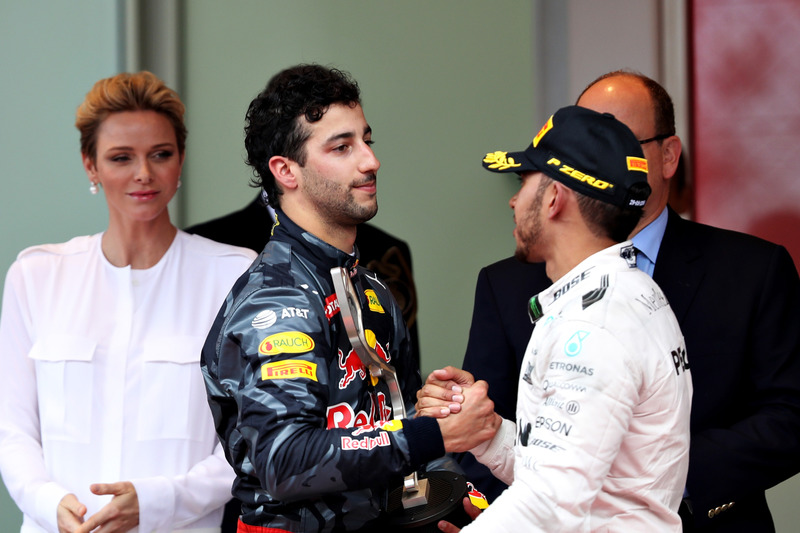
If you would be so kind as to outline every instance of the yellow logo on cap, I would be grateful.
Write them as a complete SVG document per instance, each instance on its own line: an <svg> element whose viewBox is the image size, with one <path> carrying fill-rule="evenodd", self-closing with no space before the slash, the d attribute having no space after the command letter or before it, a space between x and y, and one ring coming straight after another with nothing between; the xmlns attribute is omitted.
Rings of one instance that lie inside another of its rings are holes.
<svg viewBox="0 0 800 533"><path fill-rule="evenodd" d="M488 164L488 168L491 169L506 170L510 168L515 168L521 166L521 164L516 163L514 159L507 157L507 152L501 151L494 151L496 152L487 153L483 160L483 162Z"/></svg>
<svg viewBox="0 0 800 533"><path fill-rule="evenodd" d="M627 166L628 170L637 171L648 173L648 167L647 160L643 158L627 156Z"/></svg>
<svg viewBox="0 0 800 533"><path fill-rule="evenodd" d="M558 171L579 181L585 183L594 188L601 190L609 189L614 187L614 185L608 182L584 173L568 165L564 164L557 158L551 158L547 161L547 165L558 167Z"/></svg>
<svg viewBox="0 0 800 533"><path fill-rule="evenodd" d="M553 117L552 114L545 124L540 130L534 138L532 143L534 148L536 148L538 144L544 135L553 128Z"/></svg>

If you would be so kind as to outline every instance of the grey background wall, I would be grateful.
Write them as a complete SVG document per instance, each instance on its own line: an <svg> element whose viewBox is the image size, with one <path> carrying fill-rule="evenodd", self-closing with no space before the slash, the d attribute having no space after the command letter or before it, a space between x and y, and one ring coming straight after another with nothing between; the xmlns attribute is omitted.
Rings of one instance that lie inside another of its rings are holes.
<svg viewBox="0 0 800 533"><path fill-rule="evenodd" d="M630 66L663 81L682 108L683 71L674 62L681 52L679 0L492 0L321 1L305 0L189 0L77 0L67 3L50 0L0 0L0 178L4 188L0 200L0 280L19 250L35 243L63 241L75 235L102 231L106 223L105 201L90 195L80 160L73 113L93 82L142 62L179 88L187 107L189 135L182 188L172 208L173 220L181 227L241 208L255 195L244 159L242 124L248 103L276 71L301 61L335 65L351 72L362 87L365 113L374 131L376 153L381 160L377 225L410 243L418 292L423 374L443 364L460 364L466 344L475 280L480 267L513 253L512 220L507 204L517 182L484 173L478 161L487 150L523 148L552 110L574 101L583 86L601 72ZM794 479L769 493L781 531L790 531L800 515L793 504L800 485ZM174 36L143 19L132 25L130 20L144 4L178 14ZM0 531L15 531L21 522L19 512L0 487Z"/></svg>

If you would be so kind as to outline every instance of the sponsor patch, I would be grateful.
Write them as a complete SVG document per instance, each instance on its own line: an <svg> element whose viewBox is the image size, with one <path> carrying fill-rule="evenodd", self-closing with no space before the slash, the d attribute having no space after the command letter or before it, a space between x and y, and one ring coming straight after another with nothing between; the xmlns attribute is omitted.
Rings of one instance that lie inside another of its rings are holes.
<svg viewBox="0 0 800 533"><path fill-rule="evenodd" d="M307 319L309 310L300 308L292 307L288 307L283 309L281 315L281 319L290 318L302 318Z"/></svg>
<svg viewBox="0 0 800 533"><path fill-rule="evenodd" d="M255 318L251 321L251 326L256 329L266 329L274 325L277 320L277 314L272 310L264 310L257 314Z"/></svg>
<svg viewBox="0 0 800 533"><path fill-rule="evenodd" d="M488 501L485 495L476 489L471 482L467 482L468 495L470 499L471 503L480 509L484 509L488 508Z"/></svg>
<svg viewBox="0 0 800 533"><path fill-rule="evenodd" d="M564 284L564 285L558 288L553 294L553 301L557 300L560 297L567 293L570 289L574 287L582 281L588 278L592 271L594 267L590 267L590 268L580 274Z"/></svg>
<svg viewBox="0 0 800 533"><path fill-rule="evenodd" d="M558 370L577 373L584 374L588 376L593 376L594 372L594 368L572 363L567 363L556 361L551 361L548 367L552 370Z"/></svg>
<svg viewBox="0 0 800 533"><path fill-rule="evenodd" d="M537 416L535 422L535 429L543 428L557 434L562 434L568 437L572 429L572 425L566 423L560 420L541 416Z"/></svg>
<svg viewBox="0 0 800 533"><path fill-rule="evenodd" d="M325 300L325 315L329 322L340 310L339 303L335 293L328 296Z"/></svg>
<svg viewBox="0 0 800 533"><path fill-rule="evenodd" d="M363 381L367 375L367 371L354 349L350 349L346 355L340 348L338 351L338 365L340 369L344 371L344 375L339 382L339 389L343 390L358 376Z"/></svg>
<svg viewBox="0 0 800 533"><path fill-rule="evenodd" d="M285 360L285 361L266 363L261 366L261 374L262 380L290 379L301 378L310 379L317 381L317 363L300 360Z"/></svg>
<svg viewBox="0 0 800 533"><path fill-rule="evenodd" d="M574 415L580 412L580 406L579 402L572 400L566 402L561 399L557 396L550 396L545 399L544 406L550 407L561 410L567 413L567 414Z"/></svg>
<svg viewBox="0 0 800 533"><path fill-rule="evenodd" d="M369 309L375 312L379 313L384 314L385 312L374 290L368 289L364 291L368 301Z"/></svg>
<svg viewBox="0 0 800 533"><path fill-rule="evenodd" d="M288 332L282 332L271 335L264 339L259 346L259 353L265 355L274 355L284 353L305 353L313 350L315 345L313 339L306 334L298 331L290 331Z"/></svg>
<svg viewBox="0 0 800 533"><path fill-rule="evenodd" d="M382 432L376 437L366 437L362 439L355 439L351 437L343 436L341 440L342 451L371 450L377 447L386 447L391 445L391 442L388 433Z"/></svg>
<svg viewBox="0 0 800 533"><path fill-rule="evenodd" d="M547 161L547 165L558 167L558 171L579 181L599 190L612 189L614 185L606 181L596 178L570 166L562 163L558 158L551 158Z"/></svg>
<svg viewBox="0 0 800 533"><path fill-rule="evenodd" d="M546 391L550 389L558 389L578 392L582 393L587 391L586 387L573 382L562 382L552 381L545 379L542 383L543 390Z"/></svg>
<svg viewBox="0 0 800 533"><path fill-rule="evenodd" d="M681 371L685 371L691 368L690 367L687 357L687 351L682 347L680 347L676 350L671 351L671 353L677 375L680 375Z"/></svg>
<svg viewBox="0 0 800 533"><path fill-rule="evenodd" d="M536 148L538 144L544 135L553 128L553 116L551 115L547 122L543 126L534 138L532 143L534 148Z"/></svg>
<svg viewBox="0 0 800 533"><path fill-rule="evenodd" d="M565 344L564 348L565 354L569 357L574 357L580 354L582 350L582 341L590 334L585 331L577 331L569 338Z"/></svg>
<svg viewBox="0 0 800 533"><path fill-rule="evenodd" d="M381 429L392 432L397 431L403 428L402 420L398 420L390 420L385 423L381 425Z"/></svg>
<svg viewBox="0 0 800 533"><path fill-rule="evenodd" d="M648 172L648 167L647 160L643 158L629 156L625 159L627 159L627 166L628 170L634 171L638 171L646 173Z"/></svg>

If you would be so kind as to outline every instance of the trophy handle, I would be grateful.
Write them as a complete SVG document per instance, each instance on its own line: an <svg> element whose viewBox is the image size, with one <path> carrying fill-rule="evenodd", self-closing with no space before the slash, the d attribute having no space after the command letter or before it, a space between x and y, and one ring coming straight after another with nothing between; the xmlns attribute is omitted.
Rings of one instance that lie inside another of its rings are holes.
<svg viewBox="0 0 800 533"><path fill-rule="evenodd" d="M371 375L386 382L390 393L394 419L405 419L407 415L396 372L393 366L380 357L376 351L367 342L363 326L362 312L357 293L351 281L347 270L341 267L334 267L330 271L345 329L352 346L364 366L369 369ZM415 472L404 478L402 500L404 509L428 504L428 484L427 479L420 480Z"/></svg>

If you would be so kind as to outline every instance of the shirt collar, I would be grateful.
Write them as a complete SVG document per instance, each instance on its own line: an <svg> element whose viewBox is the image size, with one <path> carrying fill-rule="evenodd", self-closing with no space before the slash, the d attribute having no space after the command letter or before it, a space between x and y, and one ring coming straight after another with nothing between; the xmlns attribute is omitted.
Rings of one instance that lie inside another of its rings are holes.
<svg viewBox="0 0 800 533"><path fill-rule="evenodd" d="M655 265L658 253L666 228L668 217L668 209L665 207L658 217L640 231L631 239L635 247L646 255L649 260Z"/></svg>

